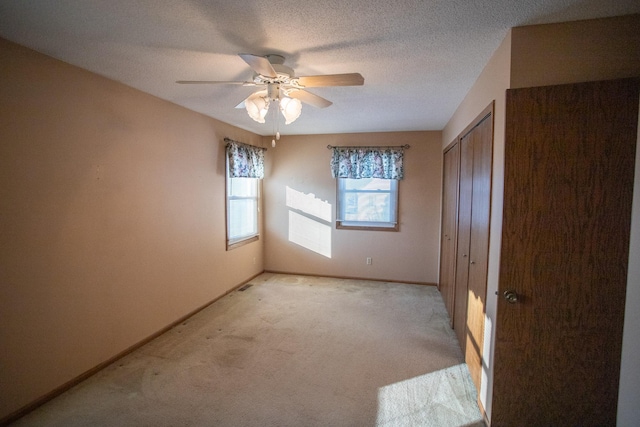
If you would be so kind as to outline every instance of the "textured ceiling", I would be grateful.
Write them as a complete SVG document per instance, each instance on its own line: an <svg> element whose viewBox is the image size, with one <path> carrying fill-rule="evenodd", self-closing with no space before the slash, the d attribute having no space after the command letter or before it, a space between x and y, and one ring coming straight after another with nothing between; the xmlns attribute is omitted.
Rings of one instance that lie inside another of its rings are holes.
<svg viewBox="0 0 640 427"><path fill-rule="evenodd" d="M322 110L305 104L297 122L285 126L281 117L279 127L283 135L420 130L439 130L443 128L510 28L516 26L640 13L639 0L384 0L270 1L248 0L220 1L184 0L1 0L0 5L0 37L4 38L188 108L261 135L273 134L273 118L262 125L250 119L245 111L234 107L256 89L232 85L176 85L175 80L250 80L253 72L237 53L267 54L276 53L286 56L285 64L293 68L297 76L359 72L365 77L364 86L315 88L308 90L332 101L333 105Z"/></svg>

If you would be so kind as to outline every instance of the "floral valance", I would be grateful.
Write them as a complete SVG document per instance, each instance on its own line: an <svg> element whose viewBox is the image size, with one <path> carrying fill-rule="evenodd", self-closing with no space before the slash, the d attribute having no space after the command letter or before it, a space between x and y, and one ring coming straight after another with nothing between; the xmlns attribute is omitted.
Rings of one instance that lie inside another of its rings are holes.
<svg viewBox="0 0 640 427"><path fill-rule="evenodd" d="M350 178L354 179L369 178L376 178L402 180L404 176L403 161L404 149L409 146L387 147L333 147L329 146L333 151L331 162L331 170L334 178Z"/></svg>
<svg viewBox="0 0 640 427"><path fill-rule="evenodd" d="M234 178L239 177L258 178L262 179L264 176L264 154L265 148L257 147L232 140L228 138L225 138L229 169L229 176Z"/></svg>

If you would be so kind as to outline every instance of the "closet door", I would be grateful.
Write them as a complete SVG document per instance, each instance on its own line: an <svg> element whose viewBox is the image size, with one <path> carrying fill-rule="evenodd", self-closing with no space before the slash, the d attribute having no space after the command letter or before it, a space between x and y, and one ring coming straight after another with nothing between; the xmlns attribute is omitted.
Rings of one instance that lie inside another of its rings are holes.
<svg viewBox="0 0 640 427"><path fill-rule="evenodd" d="M473 184L471 204L471 219L469 253L469 268L467 288L467 315L466 328L465 359L470 371L471 376L478 390L480 389L482 369L482 354L484 339L485 309L487 282L488 256L490 223L491 179L493 135L493 114L485 116L470 134L473 148Z"/></svg>
<svg viewBox="0 0 640 427"><path fill-rule="evenodd" d="M506 102L504 207L497 315L491 426L544 425L615 425L627 279L638 111L638 79L623 80L508 90Z"/></svg>
<svg viewBox="0 0 640 427"><path fill-rule="evenodd" d="M459 145L456 143L443 154L443 194L441 240L440 271L439 288L450 318L451 325L453 328L454 304L455 274L455 268L457 233L458 189Z"/></svg>
<svg viewBox="0 0 640 427"><path fill-rule="evenodd" d="M493 103L477 118L460 139L460 162L458 230L455 291L454 329L462 348L474 382L479 391L481 376L487 276L490 212L492 151L493 141Z"/></svg>
<svg viewBox="0 0 640 427"><path fill-rule="evenodd" d="M493 133L493 102L473 122L444 154L443 183L443 198L440 269L440 290L451 319L453 327L463 352L476 387L480 391L483 362L483 347L488 257L490 216Z"/></svg>
<svg viewBox="0 0 640 427"><path fill-rule="evenodd" d="M467 341L466 335L469 267L469 255L471 235L471 215L473 188L473 158L472 131L460 139L460 167L459 192L458 230L455 283L454 328L459 342L464 353Z"/></svg>

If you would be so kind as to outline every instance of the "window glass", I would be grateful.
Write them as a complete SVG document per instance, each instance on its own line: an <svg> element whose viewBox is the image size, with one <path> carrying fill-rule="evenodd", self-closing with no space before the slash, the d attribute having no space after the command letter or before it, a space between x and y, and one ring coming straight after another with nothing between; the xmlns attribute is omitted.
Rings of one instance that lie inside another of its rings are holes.
<svg viewBox="0 0 640 427"><path fill-rule="evenodd" d="M238 243L247 241L249 239L257 239L258 233L258 178L231 178L227 176L227 244L228 248Z"/></svg>
<svg viewBox="0 0 640 427"><path fill-rule="evenodd" d="M361 227L370 228L376 227L387 229L397 229L397 201L398 197L397 180L370 178L360 179L338 178L338 219L337 224L339 228Z"/></svg>

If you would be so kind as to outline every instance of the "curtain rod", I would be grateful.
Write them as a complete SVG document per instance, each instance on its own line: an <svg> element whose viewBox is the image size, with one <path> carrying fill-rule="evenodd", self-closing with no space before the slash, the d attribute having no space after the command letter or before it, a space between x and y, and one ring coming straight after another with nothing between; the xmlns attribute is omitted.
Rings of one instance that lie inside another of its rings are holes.
<svg viewBox="0 0 640 427"><path fill-rule="evenodd" d="M230 143L230 142L243 145L246 146L267 151L267 148L261 147L246 143L238 141L236 141L230 138L226 137L225 136L224 140L226 143Z"/></svg>
<svg viewBox="0 0 640 427"><path fill-rule="evenodd" d="M337 146L327 145L327 149L340 148L368 148L385 149L398 148L409 149L410 145L408 144L404 144L406 145L398 146Z"/></svg>

